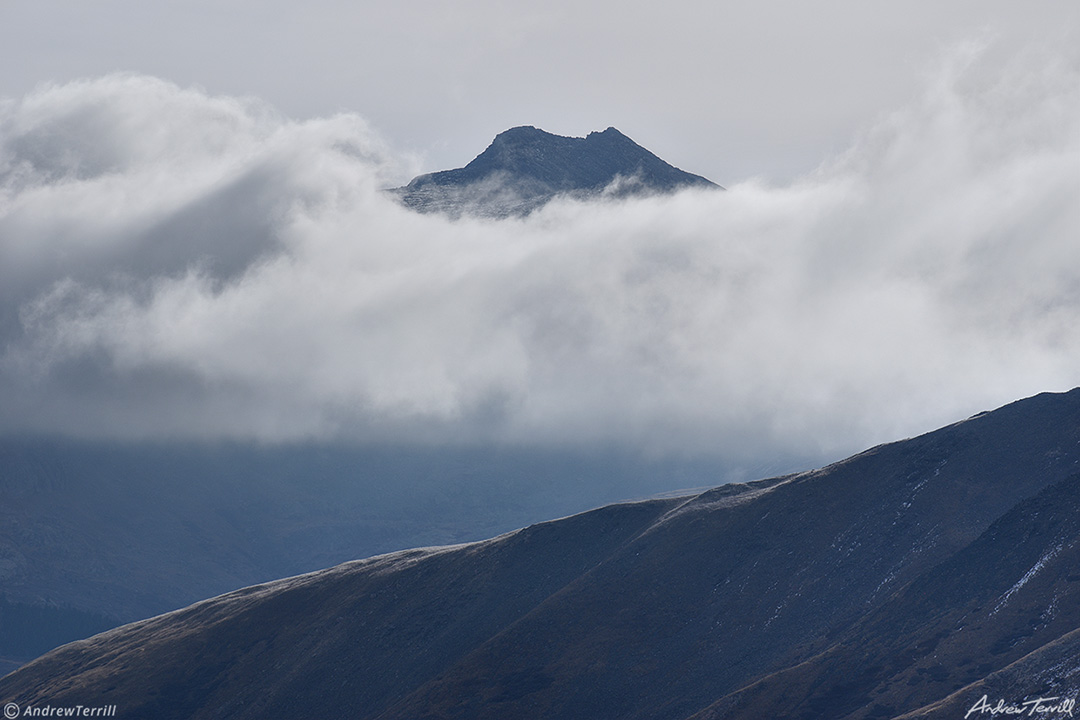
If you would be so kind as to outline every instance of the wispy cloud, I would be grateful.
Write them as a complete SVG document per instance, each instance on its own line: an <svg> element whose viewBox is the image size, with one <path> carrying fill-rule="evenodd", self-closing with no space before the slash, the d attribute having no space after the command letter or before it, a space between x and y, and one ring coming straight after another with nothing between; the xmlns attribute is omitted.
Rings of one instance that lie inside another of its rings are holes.
<svg viewBox="0 0 1080 720"><path fill-rule="evenodd" d="M272 440L323 437L444 442L610 443L747 456L777 450L835 453L917 431L1028 394L1080 385L1080 74L1075 63L1018 60L1003 68L971 48L954 53L922 97L869 130L845 153L791 186L740 183L724 193L696 192L629 202L555 203L524 220L458 220L409 213L380 190L404 174L400 163L356 115L293 123L254 100L215 97L142 76L114 76L41 90L0 106L0 428L4 432L58 432L87 436L248 437Z"/></svg>

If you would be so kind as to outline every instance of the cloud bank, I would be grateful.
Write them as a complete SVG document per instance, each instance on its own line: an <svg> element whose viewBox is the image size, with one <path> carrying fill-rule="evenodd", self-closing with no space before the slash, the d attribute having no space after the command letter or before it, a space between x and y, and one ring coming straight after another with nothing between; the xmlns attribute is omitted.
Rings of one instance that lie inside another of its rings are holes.
<svg viewBox="0 0 1080 720"><path fill-rule="evenodd" d="M452 220L408 212L380 190L407 177L409 170L355 114L293 122L255 100L212 96L150 77L121 75L44 88L0 106L0 432L123 438L345 439L364 442L602 444L747 457L773 452L838 454L916 432L1040 391L1080 385L1080 74L1077 63L1021 58L998 64L975 47L953 53L920 98L886 118L813 174L783 188L750 181L720 192L691 192L647 200L554 203L524 220Z"/></svg>

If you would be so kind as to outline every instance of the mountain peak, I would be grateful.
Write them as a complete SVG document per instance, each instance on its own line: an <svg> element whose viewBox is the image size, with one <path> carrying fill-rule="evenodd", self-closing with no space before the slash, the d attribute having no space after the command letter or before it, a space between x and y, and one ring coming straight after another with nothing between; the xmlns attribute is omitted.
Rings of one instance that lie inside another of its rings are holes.
<svg viewBox="0 0 1080 720"><path fill-rule="evenodd" d="M610 126L603 131L596 131L590 132L586 139L597 137L615 138L622 139L632 142L632 140L613 126Z"/></svg>
<svg viewBox="0 0 1080 720"><path fill-rule="evenodd" d="M720 187L705 178L685 172L667 163L613 127L590 133L584 138L559 136L532 126L518 126L499 133L484 151L464 167L417 176L407 186L393 190L406 206L421 212L443 212L456 217L465 214L495 216L526 215L559 195L584 199L609 194L620 196L668 193L688 187Z"/></svg>
<svg viewBox="0 0 1080 720"><path fill-rule="evenodd" d="M524 126L517 126L506 130L496 135L494 142L504 141L503 142L517 141L521 139L533 138L545 136L556 137L547 132L530 125Z"/></svg>

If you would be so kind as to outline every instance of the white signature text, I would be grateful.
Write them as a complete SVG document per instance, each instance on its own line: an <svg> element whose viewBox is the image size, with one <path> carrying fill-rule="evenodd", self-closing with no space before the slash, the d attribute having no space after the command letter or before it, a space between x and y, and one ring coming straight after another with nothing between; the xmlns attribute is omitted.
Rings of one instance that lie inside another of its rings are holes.
<svg viewBox="0 0 1080 720"><path fill-rule="evenodd" d="M1002 715L1009 715L1038 716L1055 713L1072 718L1076 700L1072 698L1064 699L1059 696L1051 697L1040 697L1017 704L1013 703L1006 703L1003 699L999 699L996 704L991 704L987 695L983 695L967 712L964 717L966 720L973 714L981 715L988 712L991 717Z"/></svg>

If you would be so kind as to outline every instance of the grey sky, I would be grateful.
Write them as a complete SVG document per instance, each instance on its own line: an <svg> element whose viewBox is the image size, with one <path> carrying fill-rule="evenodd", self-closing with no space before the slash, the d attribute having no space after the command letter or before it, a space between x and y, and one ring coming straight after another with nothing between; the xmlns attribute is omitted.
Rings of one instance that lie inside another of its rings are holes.
<svg viewBox="0 0 1080 720"><path fill-rule="evenodd" d="M1072 0L911 0L903 3L854 0L727 2L679 0L663 3L585 2L508 3L501 0L393 0L284 2L280 0L0 0L0 96L19 97L43 81L63 82L118 71L148 74L215 93L258 96L293 118L304 119L345 111L360 113L401 154L414 153L424 171L459 166L479 152L497 132L515 125L533 124L559 134L578 135L613 125L673 163L726 185L756 174L782 181L805 172L848 145L856 132L909 101L950 46L984 34L997 35L1002 51L1030 45L1076 42L1080 6Z"/></svg>

